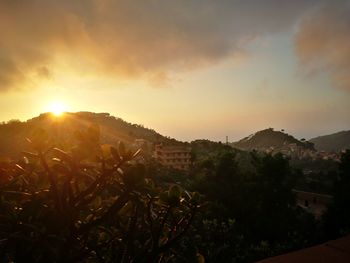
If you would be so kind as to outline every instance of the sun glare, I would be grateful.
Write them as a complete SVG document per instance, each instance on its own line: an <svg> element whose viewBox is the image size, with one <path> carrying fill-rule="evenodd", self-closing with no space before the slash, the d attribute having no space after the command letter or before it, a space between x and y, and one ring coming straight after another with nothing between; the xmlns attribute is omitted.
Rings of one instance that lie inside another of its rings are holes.
<svg viewBox="0 0 350 263"><path fill-rule="evenodd" d="M64 103L60 102L54 102L49 105L49 111L55 115L56 117L57 115L57 117L62 115L66 109L66 107Z"/></svg>

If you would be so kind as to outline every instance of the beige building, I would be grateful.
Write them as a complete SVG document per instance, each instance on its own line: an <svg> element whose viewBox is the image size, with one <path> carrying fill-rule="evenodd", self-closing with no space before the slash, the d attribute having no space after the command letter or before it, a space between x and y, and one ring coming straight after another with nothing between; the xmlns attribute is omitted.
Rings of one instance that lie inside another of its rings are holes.
<svg viewBox="0 0 350 263"><path fill-rule="evenodd" d="M167 167L169 167L181 170L189 170L189 169L191 165L191 148L187 147L179 146L170 146L156 145L155 148L155 154L154 156L158 162Z"/></svg>

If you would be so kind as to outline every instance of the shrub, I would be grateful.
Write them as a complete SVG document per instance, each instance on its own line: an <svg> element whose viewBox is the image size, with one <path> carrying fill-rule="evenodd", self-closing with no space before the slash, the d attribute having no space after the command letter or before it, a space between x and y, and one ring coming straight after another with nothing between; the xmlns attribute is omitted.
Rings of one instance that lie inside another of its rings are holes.
<svg viewBox="0 0 350 263"><path fill-rule="evenodd" d="M37 130L29 140L34 152L23 152L23 159L16 163L7 161L0 164L0 262L7 262L156 262L174 257L174 251L171 250L186 233L189 228L199 206L198 195L185 191L175 184L164 190L152 179L145 176L145 166L133 160L139 152L129 152L121 142L117 148L101 149L99 142L99 127L90 127L87 131L77 133L78 145L67 150L50 147L48 137L44 130Z"/></svg>

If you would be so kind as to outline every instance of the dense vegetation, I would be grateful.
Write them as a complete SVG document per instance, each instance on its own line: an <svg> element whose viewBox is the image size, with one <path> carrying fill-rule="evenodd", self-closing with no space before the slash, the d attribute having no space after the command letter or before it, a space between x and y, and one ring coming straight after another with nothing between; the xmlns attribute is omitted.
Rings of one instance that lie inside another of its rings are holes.
<svg viewBox="0 0 350 263"><path fill-rule="evenodd" d="M50 148L49 139L45 131L37 130L29 141L35 152L24 152L24 157L19 163L1 162L0 185L0 262L158 262L170 260L175 255L171 250L187 231L199 207L199 195L182 190L179 186L161 187L149 176L144 165L132 162L139 152L133 153L125 149L124 144L119 144L119 148L102 149L99 144L99 128L91 127L85 132L77 133L79 144L67 151L56 148Z"/></svg>
<svg viewBox="0 0 350 263"><path fill-rule="evenodd" d="M75 135L76 131L87 129L91 123L100 126L101 136L100 140L102 144L116 144L121 141L127 144L133 143L135 139L145 139L152 143L158 143L162 142L175 144L180 142L173 139L163 136L151 129L146 128L142 125L132 124L125 121L123 119L112 116L107 113L78 112L76 113L65 113L64 118L54 118L51 113L44 113L37 117L28 120L24 122L17 120L12 120L6 123L0 123L0 157L5 156L18 157L18 153L24 150L23 148L28 149L25 140L28 137L39 128L44 127L50 138L55 138L54 143L61 148L65 148L77 143L77 139Z"/></svg>
<svg viewBox="0 0 350 263"><path fill-rule="evenodd" d="M334 194L334 202L322 220L318 221L312 215L296 206L293 190L303 179L303 174L289 165L289 160L279 154L273 156L256 152L244 153L227 146L206 141L192 142L195 164L189 173L168 169L151 159L140 158L140 152L131 150L122 143L114 147L101 146L99 126L91 126L87 130L75 132L75 140L65 144L58 144L54 138L42 129L35 130L28 140L30 151L23 152L18 161L4 160L0 162L0 262L250 262L270 256L305 247L350 233L350 216L348 212L350 180L350 150L344 153L338 170L329 175L329 187Z"/></svg>

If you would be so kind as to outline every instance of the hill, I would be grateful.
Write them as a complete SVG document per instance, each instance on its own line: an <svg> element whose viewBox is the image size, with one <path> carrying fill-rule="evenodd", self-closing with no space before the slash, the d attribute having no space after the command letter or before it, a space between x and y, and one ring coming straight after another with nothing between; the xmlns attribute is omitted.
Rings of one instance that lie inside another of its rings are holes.
<svg viewBox="0 0 350 263"><path fill-rule="evenodd" d="M333 151L338 152L345 149L350 149L350 131L343 131L332 134L318 137L310 139L310 142L314 143L316 149L320 151L329 151L329 152Z"/></svg>
<svg viewBox="0 0 350 263"><path fill-rule="evenodd" d="M230 144L234 147L244 150L254 150L252 149L260 150L265 150L272 147L275 149L282 148L288 145L294 144L297 146L303 147L306 149L313 149L313 145L308 142L303 142L298 140L292 136L285 133L281 131L274 131L272 127L264 130L259 131L249 136L244 138L237 142Z"/></svg>
<svg viewBox="0 0 350 263"><path fill-rule="evenodd" d="M179 143L178 141L162 135L151 129L146 128L141 125L133 124L127 122L120 118L114 117L107 113L78 112L76 113L66 113L60 117L56 117L49 113L44 113L39 116L23 122L15 120L0 124L0 156L9 156L14 157L27 146L26 138L30 137L37 129L41 128L47 131L50 139L61 147L65 145L70 145L76 139L74 135L77 131L83 130L92 125L99 126L101 137L101 143L115 144L120 141L128 144L132 143L137 139L144 139L151 143Z"/></svg>

